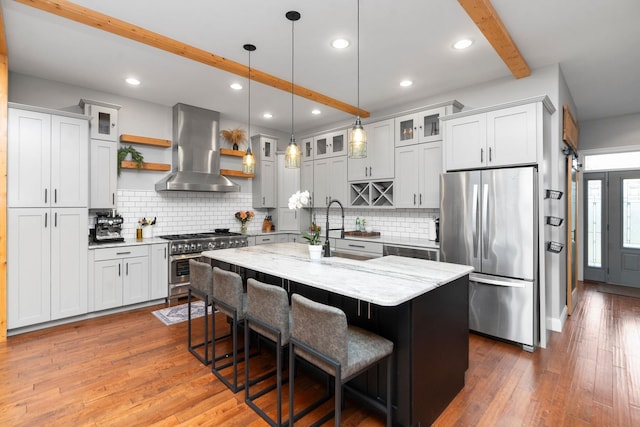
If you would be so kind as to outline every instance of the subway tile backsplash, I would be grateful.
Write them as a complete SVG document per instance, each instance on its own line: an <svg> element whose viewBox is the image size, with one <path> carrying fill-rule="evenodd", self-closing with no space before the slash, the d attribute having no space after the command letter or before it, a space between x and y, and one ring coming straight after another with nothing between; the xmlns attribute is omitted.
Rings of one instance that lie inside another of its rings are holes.
<svg viewBox="0 0 640 427"><path fill-rule="evenodd" d="M233 193L183 192L157 192L153 190L135 190L119 189L117 193L117 212L124 217L123 238L135 238L135 230L140 219L144 217L148 219L158 218L153 232L155 236L170 234L210 231L216 228L228 228L232 231L239 232L241 223L233 217L236 211L243 210L253 210L256 216L248 225L248 233L260 233L263 219L268 214L274 214L274 210L252 209L252 194L240 192ZM378 231L385 235L420 239L427 237L427 219L438 217L438 210L418 209L356 209L346 208L345 213L345 230L354 230L356 218L366 219L367 224L372 226L374 231ZM335 228L341 225L340 209L332 209L330 213L330 227ZM324 230L326 222L326 209L315 209L316 221ZM89 215L89 227L93 228L94 216ZM307 208L302 212L309 213Z"/></svg>

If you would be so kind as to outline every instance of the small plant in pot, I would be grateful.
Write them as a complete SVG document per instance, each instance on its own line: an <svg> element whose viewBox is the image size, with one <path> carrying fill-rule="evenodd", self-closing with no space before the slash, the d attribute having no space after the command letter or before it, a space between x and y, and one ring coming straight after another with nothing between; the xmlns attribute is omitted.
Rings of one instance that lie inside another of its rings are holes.
<svg viewBox="0 0 640 427"><path fill-rule="evenodd" d="M127 147L124 146L118 149L117 173L120 177L121 169L121 162L127 159L130 154L131 160L136 163L137 169L141 169L143 162L143 155L137 150L130 145Z"/></svg>

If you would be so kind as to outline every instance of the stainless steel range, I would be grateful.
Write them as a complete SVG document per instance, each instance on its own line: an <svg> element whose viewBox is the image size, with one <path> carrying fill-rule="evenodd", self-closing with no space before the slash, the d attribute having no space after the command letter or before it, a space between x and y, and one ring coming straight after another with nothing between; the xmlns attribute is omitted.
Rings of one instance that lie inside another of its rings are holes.
<svg viewBox="0 0 640 427"><path fill-rule="evenodd" d="M213 232L208 232L189 234L164 235L159 237L170 241L169 246L169 302L174 299L187 295L188 287L190 282L189 269L189 259L200 259L203 251L242 247L248 246L248 238L244 235L237 233L230 232L226 229L218 229Z"/></svg>

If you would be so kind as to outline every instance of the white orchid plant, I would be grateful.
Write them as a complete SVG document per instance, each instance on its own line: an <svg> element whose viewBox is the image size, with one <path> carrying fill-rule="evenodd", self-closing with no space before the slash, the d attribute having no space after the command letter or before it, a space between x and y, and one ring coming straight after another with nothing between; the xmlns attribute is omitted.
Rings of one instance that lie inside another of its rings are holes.
<svg viewBox="0 0 640 427"><path fill-rule="evenodd" d="M310 194L308 190L303 191L298 191L292 195L289 199L288 204L289 209L293 210L298 209L309 206L310 202ZM321 245L320 240L320 228L314 222L311 226L312 233L302 232L302 237L308 241L310 245Z"/></svg>

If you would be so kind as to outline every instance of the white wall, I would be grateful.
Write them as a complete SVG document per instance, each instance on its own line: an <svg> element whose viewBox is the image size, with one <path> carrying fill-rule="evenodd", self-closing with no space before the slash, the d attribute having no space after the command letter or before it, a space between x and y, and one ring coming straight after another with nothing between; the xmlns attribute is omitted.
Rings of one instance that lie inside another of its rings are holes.
<svg viewBox="0 0 640 427"><path fill-rule="evenodd" d="M579 122L579 151L598 149L604 149L614 147L636 146L640 145L640 113L595 120L583 121Z"/></svg>

